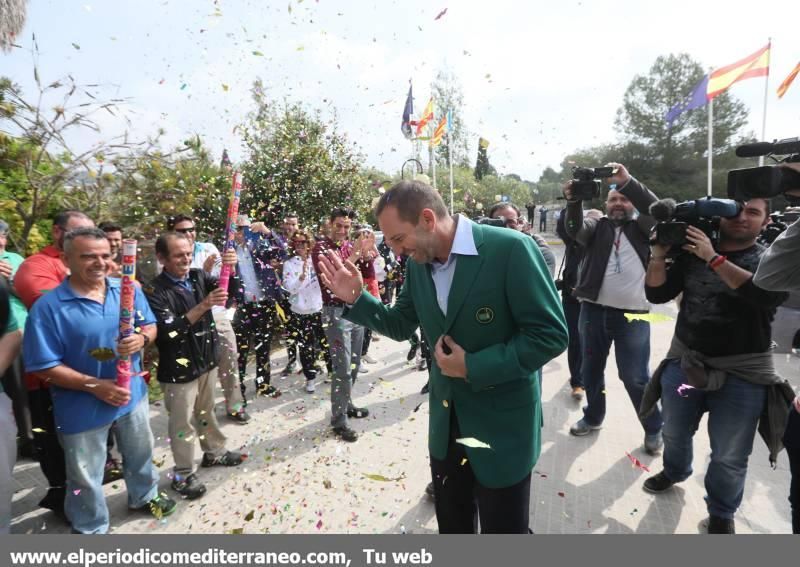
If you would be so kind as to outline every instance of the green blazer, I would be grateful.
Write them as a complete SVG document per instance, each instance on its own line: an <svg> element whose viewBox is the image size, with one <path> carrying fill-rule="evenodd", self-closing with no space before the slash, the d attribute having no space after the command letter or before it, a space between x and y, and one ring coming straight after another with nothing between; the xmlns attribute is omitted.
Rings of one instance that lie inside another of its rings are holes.
<svg viewBox="0 0 800 567"><path fill-rule="evenodd" d="M568 336L561 304L545 262L534 240L529 236L513 230L473 224L472 231L478 256L458 256L445 316L439 307L429 265L421 265L411 260L407 263L405 282L394 305L389 308L364 291L344 317L396 340L407 340L420 324L432 348L444 333L466 350L467 380L444 376L434 358L430 374L429 452L435 458L444 461L450 439L450 412L455 410L462 438L473 438L490 445L490 449L465 447L469 462L479 482L489 488L507 487L521 481L532 469L540 453L542 416L539 374L540 368L567 348Z"/></svg>

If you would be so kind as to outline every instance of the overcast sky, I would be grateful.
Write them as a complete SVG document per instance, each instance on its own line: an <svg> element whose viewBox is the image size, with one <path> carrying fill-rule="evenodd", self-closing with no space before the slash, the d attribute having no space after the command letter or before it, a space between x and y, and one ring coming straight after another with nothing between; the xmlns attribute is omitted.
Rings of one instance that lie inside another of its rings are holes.
<svg viewBox="0 0 800 567"><path fill-rule="evenodd" d="M102 95L128 97L133 138L144 138L163 126L172 145L197 132L218 155L226 146L234 162L247 157L234 130L251 107L249 89L256 76L263 79L273 97L299 101L332 117L334 109L341 127L365 156L366 163L393 174L411 152L399 128L409 78L413 79L416 111L420 113L430 94L430 84L439 69L448 69L459 79L466 101L462 113L475 142L479 135L490 140L489 159L501 173L515 173L532 180L547 166L557 167L565 155L578 148L617 140L613 122L625 90L635 74L646 74L657 56L686 51L705 67L723 67L755 51L773 38L766 139L800 136L800 78L780 101L774 91L800 58L800 4L795 0L709 2L676 0L665 2L617 1L455 1L427 2L412 0L370 2L315 0L270 2L253 0L108 0L102 1L30 0L26 28L17 40L22 48L0 56L0 72L32 92L31 34L35 32L40 48L40 73L45 83L70 73L81 83L99 83ZM750 129L760 137L765 80L755 79L736 84L731 91L750 108ZM110 116L101 117L104 136L124 131L125 124Z"/></svg>

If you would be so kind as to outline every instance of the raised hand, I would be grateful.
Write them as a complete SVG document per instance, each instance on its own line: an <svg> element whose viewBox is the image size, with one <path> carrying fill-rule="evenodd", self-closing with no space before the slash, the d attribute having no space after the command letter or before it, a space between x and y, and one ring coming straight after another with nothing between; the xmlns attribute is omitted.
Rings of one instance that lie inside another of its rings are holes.
<svg viewBox="0 0 800 567"><path fill-rule="evenodd" d="M360 294L363 286L363 280L360 272L352 262L348 259L343 262L335 252L329 250L326 257L324 254L319 256L320 279L327 288L338 298L348 304L353 304Z"/></svg>

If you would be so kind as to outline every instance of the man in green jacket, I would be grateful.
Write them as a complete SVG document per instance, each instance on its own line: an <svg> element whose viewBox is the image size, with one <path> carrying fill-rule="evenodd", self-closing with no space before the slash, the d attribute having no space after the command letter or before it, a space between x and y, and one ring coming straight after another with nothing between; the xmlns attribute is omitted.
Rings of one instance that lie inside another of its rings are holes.
<svg viewBox="0 0 800 567"><path fill-rule="evenodd" d="M566 349L568 337L560 302L543 258L534 241L522 233L473 223L463 216L450 216L438 192L419 181L401 181L380 198L375 212L388 245L397 254L409 256L404 286L392 308L363 292L360 273L352 263L331 255L320 260L322 282L349 306L344 317L396 340L407 340L419 324L436 349L430 375L429 445L438 525L441 533L476 533L478 516L482 533L528 533L531 471L540 453L542 414L538 375L542 366Z"/></svg>

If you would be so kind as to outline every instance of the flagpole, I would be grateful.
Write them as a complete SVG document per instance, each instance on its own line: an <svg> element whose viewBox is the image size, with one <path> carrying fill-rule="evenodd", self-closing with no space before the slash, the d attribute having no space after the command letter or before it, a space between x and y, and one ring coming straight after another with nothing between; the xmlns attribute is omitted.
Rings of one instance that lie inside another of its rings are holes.
<svg viewBox="0 0 800 567"><path fill-rule="evenodd" d="M713 138L713 99L710 99L708 106L708 148L707 171L707 193L708 197L712 197L712 174L713 166L712 162Z"/></svg>
<svg viewBox="0 0 800 567"><path fill-rule="evenodd" d="M454 188L453 167L451 149L451 136L449 132L447 134L448 160L449 164L450 184L450 212L452 216L454 213Z"/></svg>
<svg viewBox="0 0 800 567"><path fill-rule="evenodd" d="M765 76L765 80L764 101L762 123L762 132L761 141L766 141L766 127L767 113L768 95L769 73L769 61L768 59L767 69L767 73ZM771 58L771 36L768 40L768 52ZM764 166L764 156L759 156L759 166Z"/></svg>
<svg viewBox="0 0 800 567"><path fill-rule="evenodd" d="M432 185L435 191L437 189L436 178L436 155L435 157L436 147L432 144L433 138L432 134L429 143L430 154L433 181L432 179Z"/></svg>

